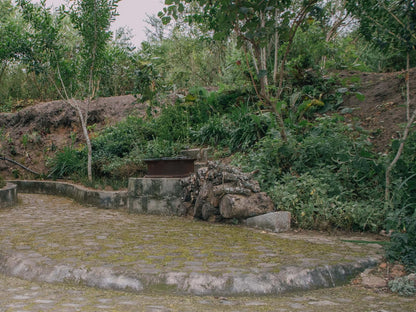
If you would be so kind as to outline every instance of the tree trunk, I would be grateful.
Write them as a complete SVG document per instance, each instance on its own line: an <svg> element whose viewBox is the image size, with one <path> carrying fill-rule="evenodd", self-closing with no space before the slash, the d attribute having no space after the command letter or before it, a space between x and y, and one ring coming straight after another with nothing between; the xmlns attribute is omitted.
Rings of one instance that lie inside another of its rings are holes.
<svg viewBox="0 0 416 312"><path fill-rule="evenodd" d="M267 64L267 56L266 47L257 47L258 51L259 65L259 70L258 74L260 83L260 93L262 96L266 96L268 91L267 90L268 85ZM265 24L266 22L264 14L260 14L260 20L261 28L265 28Z"/></svg>
<svg viewBox="0 0 416 312"><path fill-rule="evenodd" d="M410 112L410 87L409 76L410 68L409 55L409 51L407 54L406 83L406 97L407 95L406 104L406 111L407 123L405 127L399 148L393 160L387 168L385 175L385 200L387 204L390 200L390 182L391 184L390 178L391 172L398 161L399 160L404 149L405 143L412 126L415 120L416 116L416 107L413 111L412 116L409 116Z"/></svg>
<svg viewBox="0 0 416 312"><path fill-rule="evenodd" d="M277 85L278 69L278 51L280 46L279 41L280 40L279 33L277 29L278 23L278 9L276 9L275 12L275 28L276 26L275 32L275 36L274 41L275 39L274 46L274 60L273 77L273 81L274 85Z"/></svg>
<svg viewBox="0 0 416 312"><path fill-rule="evenodd" d="M3 78L3 76L8 66L8 61L6 60L7 61L3 61L2 64L0 72L0 84Z"/></svg>
<svg viewBox="0 0 416 312"><path fill-rule="evenodd" d="M406 68L406 120L409 120L410 118L410 54L408 51L407 55Z"/></svg>
<svg viewBox="0 0 416 312"><path fill-rule="evenodd" d="M79 102L75 100L71 100L70 105L74 108L75 108L77 112L80 119L82 129L84 137L86 142L87 148L87 173L89 182L92 182L92 150L91 139L90 141L87 125L88 118L88 114L84 115L80 106Z"/></svg>

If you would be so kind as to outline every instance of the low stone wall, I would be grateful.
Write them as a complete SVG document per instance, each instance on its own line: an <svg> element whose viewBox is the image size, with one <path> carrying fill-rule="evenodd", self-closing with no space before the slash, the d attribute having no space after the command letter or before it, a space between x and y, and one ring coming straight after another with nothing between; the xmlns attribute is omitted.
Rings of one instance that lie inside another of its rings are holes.
<svg viewBox="0 0 416 312"><path fill-rule="evenodd" d="M132 213L137 213L163 215L183 216L187 213L182 200L182 191L181 178L156 178L129 178L128 195L128 211Z"/></svg>
<svg viewBox="0 0 416 312"><path fill-rule="evenodd" d="M46 181L29 181L25 180L21 181L10 181L17 185L18 191L22 193L45 194L63 196L68 197L82 204L88 204L93 205L99 208L110 209L127 209L127 191L115 191L115 192L91 190L80 186L64 182Z"/></svg>
<svg viewBox="0 0 416 312"><path fill-rule="evenodd" d="M17 202L17 187L16 185L11 183L7 183L5 187L0 189L0 208L4 208L14 206Z"/></svg>

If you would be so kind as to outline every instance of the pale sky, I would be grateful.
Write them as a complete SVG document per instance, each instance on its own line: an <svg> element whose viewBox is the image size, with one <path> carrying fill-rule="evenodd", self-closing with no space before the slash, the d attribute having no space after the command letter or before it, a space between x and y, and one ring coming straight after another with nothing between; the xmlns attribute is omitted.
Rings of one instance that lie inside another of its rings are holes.
<svg viewBox="0 0 416 312"><path fill-rule="evenodd" d="M146 18L146 14L153 15L157 13L162 10L164 1L162 0L121 0L118 5L118 10L119 15L116 20L112 25L113 30L124 26L128 26L132 31L134 38L132 38L132 43L139 47L141 42L146 39L144 31L146 26L144 19ZM65 4L65 0L46 0L47 6L53 6L57 7L62 4ZM33 2L39 2L38 0L34 0Z"/></svg>

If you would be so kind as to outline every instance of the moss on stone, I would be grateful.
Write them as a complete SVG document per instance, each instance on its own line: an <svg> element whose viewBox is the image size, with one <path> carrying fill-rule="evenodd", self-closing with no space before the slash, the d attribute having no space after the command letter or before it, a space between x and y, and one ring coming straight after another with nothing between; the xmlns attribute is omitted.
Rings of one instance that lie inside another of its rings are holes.
<svg viewBox="0 0 416 312"><path fill-rule="evenodd" d="M179 272L192 270L198 272L208 272L215 274L236 271L243 273L262 271L279 272L284 266L301 265L311 268L321 263L328 264L348 261L352 258L364 257L367 253L364 249L357 250L341 242L335 243L312 243L301 239L297 240L280 237L276 235L240 226L206 223L183 218L142 215L130 215L123 212L116 212L83 207L69 200L56 197L35 195L38 200L34 202L30 195L25 195L21 204L11 212L1 213L0 218L10 223L0 233L0 242L7 241L11 249L29 249L53 260L65 261L75 266L104 266L109 264L131 270L139 270L144 265L162 271Z"/></svg>

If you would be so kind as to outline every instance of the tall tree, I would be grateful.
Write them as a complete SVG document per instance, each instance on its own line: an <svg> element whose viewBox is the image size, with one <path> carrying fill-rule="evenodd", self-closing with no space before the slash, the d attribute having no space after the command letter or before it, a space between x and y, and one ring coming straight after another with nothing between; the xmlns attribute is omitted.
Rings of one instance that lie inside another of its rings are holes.
<svg viewBox="0 0 416 312"><path fill-rule="evenodd" d="M27 39L25 26L22 19L18 15L16 8L12 5L11 0L0 0L0 76L0 84L4 74L9 64L15 60L23 57L28 51L29 43Z"/></svg>
<svg viewBox="0 0 416 312"><path fill-rule="evenodd" d="M217 40L226 40L232 35L238 39L240 44L252 57L254 67L260 84L258 94L263 101L274 110L280 126L282 139L286 141L286 133L279 105L282 93L285 67L292 43L296 32L318 0L305 0L300 2L288 0L277 0L261 1L245 0L239 1L217 0L213 1L199 0L192 1L188 0L165 0L166 7L159 14L165 24L169 23L172 17L176 19L181 16L185 15L188 22L202 24L214 33L213 38ZM273 79L277 87L276 92L272 92L271 84L269 80L268 60L271 49L274 45L274 60ZM194 9L188 12L187 7L190 3L199 5L199 11ZM279 55L280 46L284 46L283 53Z"/></svg>
<svg viewBox="0 0 416 312"><path fill-rule="evenodd" d="M103 71L107 45L111 37L110 25L117 13L117 5L120 0L74 0L67 11L61 6L59 16L55 19L50 9L46 7L45 0L42 0L40 6L33 5L29 0L17 0L26 18L33 27L36 34L33 48L34 54L33 58L40 66L49 67L54 73L57 79L51 79L62 99L76 111L80 120L82 131L86 142L88 153L88 164L87 169L89 181L92 181L92 148L88 129L89 107L92 100L97 96ZM81 39L79 50L81 59L79 70L76 74L77 83L82 86L77 89L69 89L61 64L61 47L58 39L60 23L65 16L70 16L72 22Z"/></svg>

